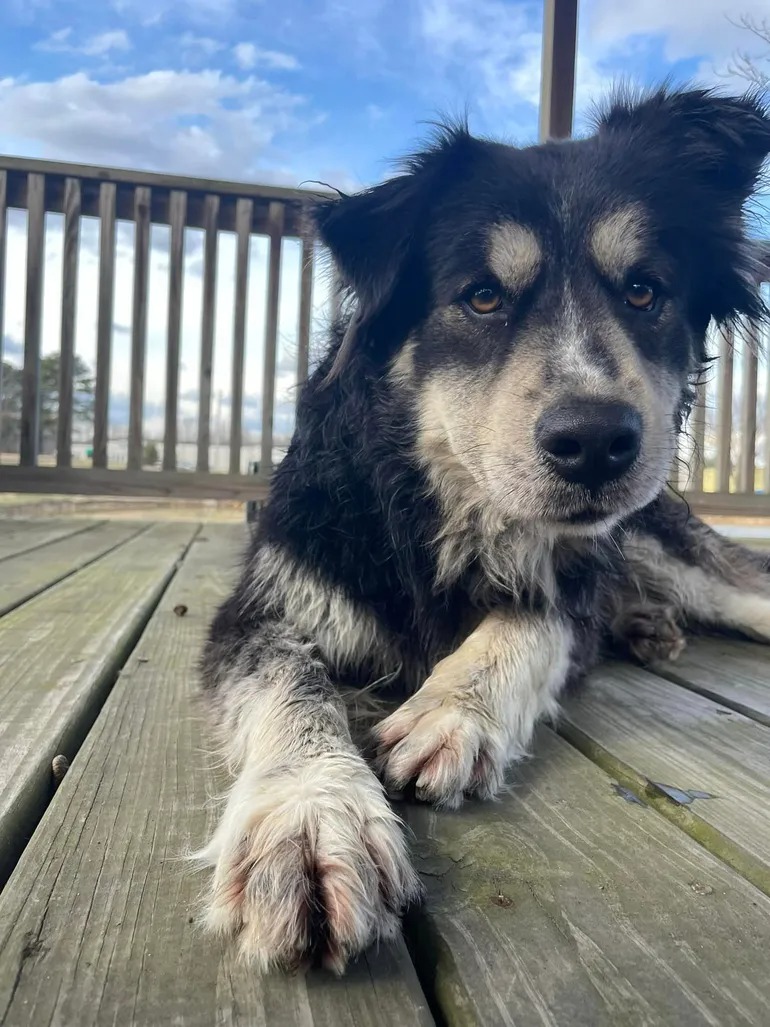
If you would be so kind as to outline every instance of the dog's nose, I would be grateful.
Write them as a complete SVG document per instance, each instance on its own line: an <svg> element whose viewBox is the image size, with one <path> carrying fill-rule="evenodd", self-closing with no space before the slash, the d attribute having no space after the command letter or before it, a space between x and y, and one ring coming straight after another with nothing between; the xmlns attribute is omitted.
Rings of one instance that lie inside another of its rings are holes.
<svg viewBox="0 0 770 1027"><path fill-rule="evenodd" d="M552 468L566 481L595 489L620 477L630 468L640 451L642 436L642 420L639 412L630 405L619 403L574 402L549 408L541 417L536 429L536 441Z"/></svg>

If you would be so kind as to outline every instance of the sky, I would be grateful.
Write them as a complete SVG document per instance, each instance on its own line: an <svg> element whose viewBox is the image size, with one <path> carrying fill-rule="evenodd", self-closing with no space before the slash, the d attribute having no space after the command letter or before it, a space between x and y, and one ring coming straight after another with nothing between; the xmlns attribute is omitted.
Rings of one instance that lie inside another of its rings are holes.
<svg viewBox="0 0 770 1027"><path fill-rule="evenodd" d="M4 0L0 8L0 153L295 186L317 179L347 190L375 183L388 173L392 159L410 150L437 116L467 111L474 131L521 143L535 141L540 71L542 3L527 0L102 0ZM740 14L767 15L767 0L762 0L638 0L629 6L614 0L582 0L577 71L577 131L585 128L587 111L620 77L651 85L670 75L676 80L736 86L724 73L736 49L767 53L735 20ZM132 227L119 226L111 421L117 425L124 415L130 336ZM183 417L195 418L200 306L200 233L187 231L181 391ZM147 419L152 420L163 394L163 345L166 313L167 229L155 228L148 348ZM10 211L4 331L6 358L18 361L23 333L24 216ZM257 239L252 246L246 380L248 427L258 415L266 249ZM79 279L77 351L91 362L95 349L95 295L98 231L84 220ZM279 396L288 403L296 327L298 252L293 242L284 244L285 285L282 297ZM215 388L227 391L234 241L223 233L220 239L220 278L217 310ZM47 349L56 348L61 265L61 219L48 216L44 330ZM326 301L325 284L319 281L314 300L320 318Z"/></svg>

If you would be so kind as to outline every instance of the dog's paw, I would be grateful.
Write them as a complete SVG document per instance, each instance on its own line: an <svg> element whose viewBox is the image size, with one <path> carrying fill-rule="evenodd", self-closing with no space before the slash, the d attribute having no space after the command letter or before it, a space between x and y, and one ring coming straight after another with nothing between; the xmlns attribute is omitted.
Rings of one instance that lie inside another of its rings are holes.
<svg viewBox="0 0 770 1027"><path fill-rule="evenodd" d="M428 689L414 695L375 729L378 751L378 767L387 785L398 791L414 780L418 798L445 808L458 808L467 794L482 798L493 798L502 785L505 767L504 744L493 724L473 709L456 704L446 698L431 696Z"/></svg>
<svg viewBox="0 0 770 1027"><path fill-rule="evenodd" d="M273 968L294 969L316 960L340 974L349 960L373 943L398 935L402 910L420 895L420 883L410 863L401 826L372 771L358 758L336 757L314 761L282 776L256 778L243 773L234 786L224 817L210 843L199 856L216 867L205 914L205 926L216 932L236 937L241 955L261 973Z"/></svg>
<svg viewBox="0 0 770 1027"><path fill-rule="evenodd" d="M672 611L664 607L657 607L653 609L645 608L628 612L623 629L624 642L633 658L643 665L648 665L676 660L686 646L686 638Z"/></svg>

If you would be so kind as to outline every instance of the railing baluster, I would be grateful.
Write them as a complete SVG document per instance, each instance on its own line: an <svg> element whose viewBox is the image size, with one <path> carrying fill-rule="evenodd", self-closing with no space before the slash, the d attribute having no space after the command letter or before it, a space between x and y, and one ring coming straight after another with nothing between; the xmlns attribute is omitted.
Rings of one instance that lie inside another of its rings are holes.
<svg viewBox="0 0 770 1027"><path fill-rule="evenodd" d="M232 370L231 391L231 413L229 459L229 473L234 474L240 473L240 457L242 430L243 378L249 259L251 231L253 220L253 200L239 198L236 205L236 258Z"/></svg>
<svg viewBox="0 0 770 1027"><path fill-rule="evenodd" d="M260 472L263 477L268 477L272 468L273 426L275 391L275 378L278 332L282 240L283 236L285 212L283 203L270 203L268 216L269 250L267 298L262 399L262 426Z"/></svg>
<svg viewBox="0 0 770 1027"><path fill-rule="evenodd" d="M765 392L765 415L764 434L765 438L764 455L764 464L763 487L765 494L770 495L770 359L765 350L765 379L766 383Z"/></svg>
<svg viewBox="0 0 770 1027"><path fill-rule="evenodd" d="M81 192L80 180L74 178L67 178L65 183L64 200L64 222L62 288L61 329L59 380L59 399L57 423L57 466L70 467L72 460L72 450L75 328L77 293L77 278L80 232Z"/></svg>
<svg viewBox="0 0 770 1027"><path fill-rule="evenodd" d="M5 414L3 402L4 386L3 378L4 374L3 368L4 354L3 340L4 336L5 269L6 265L6 220L7 198L7 172L3 169L0 173L0 453L2 453L3 429L5 422Z"/></svg>
<svg viewBox="0 0 770 1027"><path fill-rule="evenodd" d="M308 377L309 363L309 354L312 314L312 299L314 260L314 244L313 240L304 239L302 247L302 265L301 270L298 339L297 375L298 383L304 383Z"/></svg>
<svg viewBox="0 0 770 1027"><path fill-rule="evenodd" d="M162 466L164 470L176 470L180 345L184 257L184 231L186 216L187 194L180 190L172 190L169 199L170 242L169 253L169 285L168 308L165 419L164 444Z"/></svg>
<svg viewBox="0 0 770 1027"><path fill-rule="evenodd" d="M116 207L116 185L105 181L100 187L99 202L100 234L100 254L97 329L97 348L94 411L93 467L106 469L108 460L109 417L109 401L114 302Z"/></svg>
<svg viewBox="0 0 770 1027"><path fill-rule="evenodd" d="M147 328L147 312L150 258L151 222L151 208L152 196L150 187L137 186L134 191L133 213L135 226L132 314L131 369L127 464L128 470L141 470L143 455L143 419Z"/></svg>
<svg viewBox="0 0 770 1027"><path fill-rule="evenodd" d="M210 194L205 197L204 206L204 229L205 233L204 248L203 291L199 385L199 409L197 443L197 470L201 472L209 472L210 422L212 375L216 288L218 229L220 200L218 196Z"/></svg>
<svg viewBox="0 0 770 1027"><path fill-rule="evenodd" d="M733 399L734 349L734 331L732 326L724 326L719 333L719 370L717 400L717 421L716 430L717 442L715 491L721 493L729 493L731 472L732 405Z"/></svg>
<svg viewBox="0 0 770 1027"><path fill-rule="evenodd" d="M36 466L40 440L40 369L42 322L45 231L45 178L42 174L30 173L27 178L27 201L28 223L25 314L24 363L22 377L22 405L20 435L20 465L26 467Z"/></svg>
<svg viewBox="0 0 770 1027"><path fill-rule="evenodd" d="M742 493L755 493L755 458L758 363L757 349L758 341L755 331L752 329L747 331L744 351L742 411L741 424L741 444L738 480L738 491Z"/></svg>
<svg viewBox="0 0 770 1027"><path fill-rule="evenodd" d="M692 412L693 453L689 479L687 487L699 491L703 489L705 462L706 408L706 387L704 382L698 387L696 400Z"/></svg>

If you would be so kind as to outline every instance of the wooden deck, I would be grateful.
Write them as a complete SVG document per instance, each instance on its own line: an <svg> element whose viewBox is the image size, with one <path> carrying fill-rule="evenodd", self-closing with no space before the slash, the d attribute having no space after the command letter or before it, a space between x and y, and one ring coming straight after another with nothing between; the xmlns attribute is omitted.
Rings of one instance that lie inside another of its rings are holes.
<svg viewBox="0 0 770 1027"><path fill-rule="evenodd" d="M362 958L340 982L324 973L259 980L194 924L202 878L192 875L181 857L204 840L216 817L211 798L223 784L205 756L206 741L193 701L194 663L211 611L228 586L245 530L240 525L63 521L0 521L0 885L0 1023L5 1027L133 1025L341 1025L533 1025L768 1024L770 1002L770 649L728 641L699 642L661 676L624 666L602 667L583 696L570 703L557 730L541 728L533 759L511 774L512 789L501 801L448 814L406 805L418 866L428 886L428 904L406 924L406 942ZM58 787L51 764L61 754L72 763Z"/></svg>

